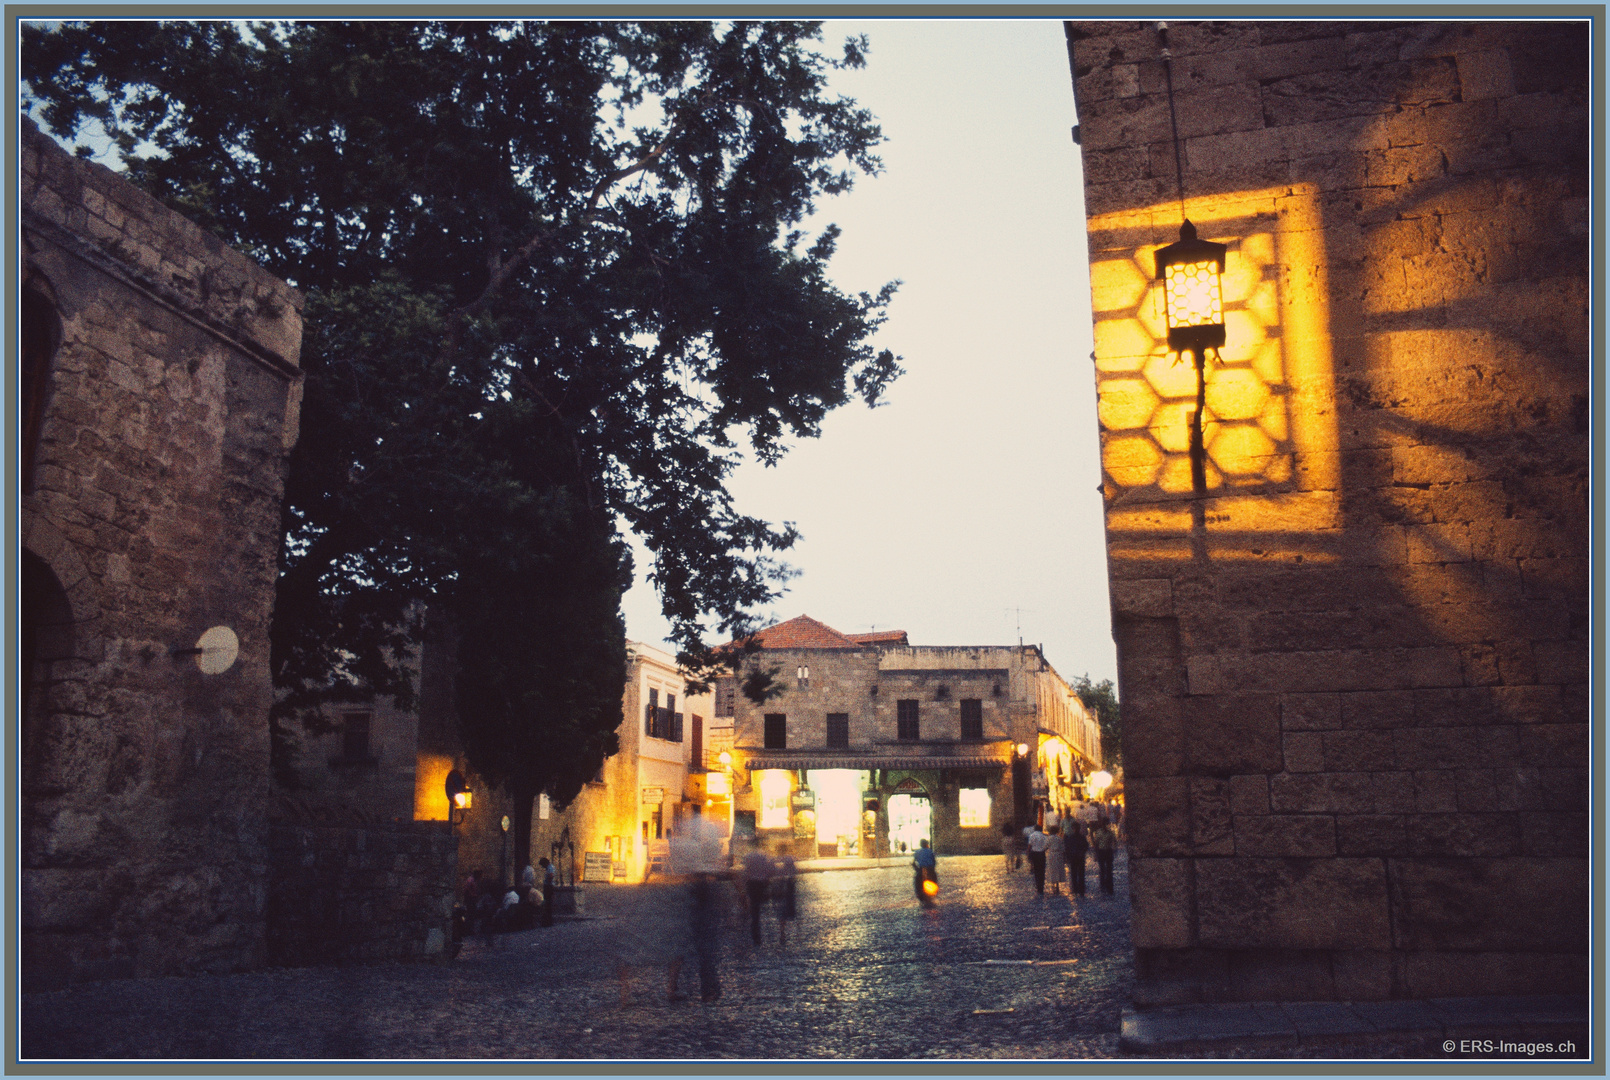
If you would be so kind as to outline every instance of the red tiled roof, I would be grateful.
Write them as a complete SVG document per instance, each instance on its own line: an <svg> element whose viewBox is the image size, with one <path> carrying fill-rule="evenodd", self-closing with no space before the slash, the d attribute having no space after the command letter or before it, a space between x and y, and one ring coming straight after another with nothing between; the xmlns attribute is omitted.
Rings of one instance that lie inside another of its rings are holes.
<svg viewBox="0 0 1610 1080"><path fill-rule="evenodd" d="M872 632L866 633L845 635L853 642L859 644L894 644L904 646L908 644L907 633L901 629L892 631Z"/></svg>
<svg viewBox="0 0 1610 1080"><path fill-rule="evenodd" d="M816 648L821 649L852 649L858 647L857 642L835 630L805 615L802 615L757 632L755 638L762 649Z"/></svg>

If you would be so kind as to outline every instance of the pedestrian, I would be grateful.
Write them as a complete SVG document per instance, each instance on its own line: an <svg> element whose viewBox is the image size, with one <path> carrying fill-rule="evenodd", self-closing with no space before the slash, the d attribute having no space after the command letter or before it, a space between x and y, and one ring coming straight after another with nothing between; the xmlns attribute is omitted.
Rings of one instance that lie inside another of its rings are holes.
<svg viewBox="0 0 1610 1080"><path fill-rule="evenodd" d="M1050 886L1053 895L1060 895L1061 885L1066 878L1066 859L1064 843L1059 825L1052 825L1048 831L1048 841L1046 851L1046 879Z"/></svg>
<svg viewBox="0 0 1610 1080"><path fill-rule="evenodd" d="M926 908L934 907L934 900L924 885L931 879L937 893L937 859L928 839L923 838L914 854L913 862L914 876L914 889L919 902Z"/></svg>
<svg viewBox="0 0 1610 1080"><path fill-rule="evenodd" d="M751 932L754 945L762 944L761 923L761 914L770 893L770 885L774 872L772 860L765 852L757 848L745 855L743 863L743 873L749 910Z"/></svg>
<svg viewBox="0 0 1610 1080"><path fill-rule="evenodd" d="M1001 849L1006 868L1009 872L1017 870L1021 864L1021 857L1015 832L1010 825L1003 825L1002 830Z"/></svg>
<svg viewBox="0 0 1610 1080"><path fill-rule="evenodd" d="M1103 814L1098 819L1097 823L1090 836L1090 844L1095 853L1099 872L1099 884L1102 892L1109 894L1114 893L1113 869L1117 840L1116 832Z"/></svg>
<svg viewBox="0 0 1610 1080"><path fill-rule="evenodd" d="M542 871L541 925L545 927L553 926L556 899L557 881L555 869L548 858L544 857L539 860Z"/></svg>
<svg viewBox="0 0 1610 1080"><path fill-rule="evenodd" d="M786 933L788 925L797 917L796 894L796 862L790 854L782 853L776 863L776 872L771 885L771 894L776 907L779 927L779 945L786 945Z"/></svg>
<svg viewBox="0 0 1610 1080"><path fill-rule="evenodd" d="M1043 829L1048 835L1054 833L1060 828L1062 815L1054 805L1048 805L1044 811Z"/></svg>
<svg viewBox="0 0 1610 1080"><path fill-rule="evenodd" d="M1027 857L1037 893L1043 894L1046 874L1046 853L1050 838L1035 826L1028 838L1028 848Z"/></svg>
<svg viewBox="0 0 1610 1080"><path fill-rule="evenodd" d="M473 872L477 886L477 898L474 914L483 945L489 948L493 946L494 919L499 907L499 899L489 886L483 869L478 869Z"/></svg>
<svg viewBox="0 0 1610 1080"><path fill-rule="evenodd" d="M1085 875L1089 843L1083 824L1070 817L1065 823L1064 845L1070 885L1070 895L1082 896L1086 895Z"/></svg>

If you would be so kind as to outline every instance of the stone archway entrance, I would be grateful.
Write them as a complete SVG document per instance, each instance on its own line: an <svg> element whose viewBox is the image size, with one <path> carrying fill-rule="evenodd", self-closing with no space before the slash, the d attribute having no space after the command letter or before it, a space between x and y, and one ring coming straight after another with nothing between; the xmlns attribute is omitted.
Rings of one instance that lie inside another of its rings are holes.
<svg viewBox="0 0 1610 1080"><path fill-rule="evenodd" d="M903 782L899 790L888 798L889 842L888 850L891 855L905 854L916 850L923 839L933 842L933 825L932 802L927 792L912 781Z"/></svg>

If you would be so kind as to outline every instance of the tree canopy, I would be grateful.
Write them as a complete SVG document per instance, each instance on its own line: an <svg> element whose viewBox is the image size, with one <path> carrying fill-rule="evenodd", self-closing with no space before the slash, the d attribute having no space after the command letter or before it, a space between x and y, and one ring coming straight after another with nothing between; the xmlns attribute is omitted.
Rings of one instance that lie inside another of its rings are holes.
<svg viewBox="0 0 1610 1080"><path fill-rule="evenodd" d="M1094 714L1099 726L1103 761L1105 768L1115 773L1122 767L1122 751L1120 709L1113 680L1107 679L1094 684L1087 673L1074 680L1073 688L1080 700Z"/></svg>
<svg viewBox="0 0 1610 1080"><path fill-rule="evenodd" d="M61 139L104 128L134 181L306 292L302 431L286 481L283 555L271 645L280 723L315 716L330 698L411 694L402 655L419 637L419 601L452 618L460 634L459 701L471 765L486 776L568 799L616 746L625 655L620 599L632 576L622 527L637 532L653 556L652 578L688 664L712 663L704 637L744 634L752 610L777 596L794 531L740 513L724 482L744 452L774 462L792 438L818 435L825 413L857 397L872 405L900 373L897 356L869 344L895 288L846 295L826 277L838 231L803 232L819 201L878 169L879 129L867 110L828 91L831 71L863 64L864 41L824 54L818 24L799 22L104 22L23 26L25 105Z"/></svg>

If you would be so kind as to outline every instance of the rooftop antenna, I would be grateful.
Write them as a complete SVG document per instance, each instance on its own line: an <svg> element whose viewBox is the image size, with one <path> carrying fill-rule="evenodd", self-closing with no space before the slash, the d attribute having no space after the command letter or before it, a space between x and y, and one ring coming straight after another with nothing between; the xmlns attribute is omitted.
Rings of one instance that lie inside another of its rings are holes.
<svg viewBox="0 0 1610 1080"><path fill-rule="evenodd" d="M1016 619L1016 625L1019 647L1022 647L1023 641L1021 631L1021 614L1026 610L1019 607L1004 609L1006 610L1015 613ZM1035 613L1030 608L1029 613Z"/></svg>

